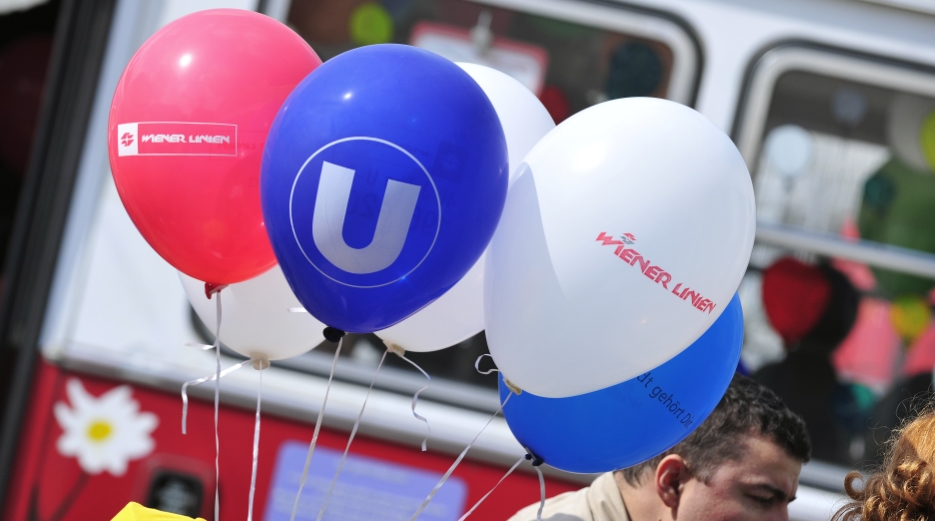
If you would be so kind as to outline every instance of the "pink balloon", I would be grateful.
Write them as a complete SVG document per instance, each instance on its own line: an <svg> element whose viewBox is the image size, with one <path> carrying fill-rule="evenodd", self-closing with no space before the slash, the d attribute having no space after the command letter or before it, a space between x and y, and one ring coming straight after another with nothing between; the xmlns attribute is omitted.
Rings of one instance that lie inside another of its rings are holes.
<svg viewBox="0 0 935 521"><path fill-rule="evenodd" d="M265 231L259 193L260 164L266 138L275 115L294 87L322 62L305 41L286 26L266 16L245 10L220 9L197 12L167 25L150 38L133 57L118 84L111 109L108 139L111 165L118 192L132 220L151 246L174 267L194 278L216 284L236 283L257 276L277 263Z"/></svg>

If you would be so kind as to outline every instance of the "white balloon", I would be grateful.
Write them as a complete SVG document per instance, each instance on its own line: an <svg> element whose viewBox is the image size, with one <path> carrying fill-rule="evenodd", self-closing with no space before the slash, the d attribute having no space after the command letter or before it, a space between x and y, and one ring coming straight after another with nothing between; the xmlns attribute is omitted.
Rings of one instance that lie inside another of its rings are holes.
<svg viewBox="0 0 935 521"><path fill-rule="evenodd" d="M478 83L488 97L495 109L502 125L507 144L511 184L518 174L518 167L531 149L549 132L556 127L547 110L533 93L517 80L497 70L480 65L468 63L456 63Z"/></svg>
<svg viewBox="0 0 935 521"><path fill-rule="evenodd" d="M751 179L742 158L728 136L699 113L676 103L652 98L628 98L601 103L572 116L543 138L526 157L522 171L509 192L504 212L486 256L485 315L488 347L504 377L519 388L544 397L566 397L590 392L623 382L667 361L692 343L715 321L734 295L749 260L755 232L755 205Z"/></svg>
<svg viewBox="0 0 935 521"><path fill-rule="evenodd" d="M459 282L439 298L408 318L387 329L374 333L387 343L395 344L408 351L421 352L436 351L461 342L483 330L484 324L483 303L484 255L478 261Z"/></svg>
<svg viewBox="0 0 935 521"><path fill-rule="evenodd" d="M290 312L290 308L302 308L301 304L291 290L280 267L276 266L253 279L230 285L221 291L222 314L220 336L222 343L244 356L270 360L278 360L301 355L322 342L324 325L309 314ZM204 283L179 272L179 276L189 301L206 327L213 332L216 327L216 295L206 299Z"/></svg>
<svg viewBox="0 0 935 521"><path fill-rule="evenodd" d="M402 322L376 333L382 339L411 351L424 352L438 350L458 343L482 331L484 327L484 307L483 287L485 258L483 254L468 273L454 286L442 296ZM536 96L518 81L499 71L476 64L458 63L481 87L491 101L500 119L506 139L512 183L516 174L516 168L530 149L555 126L551 117Z"/></svg>

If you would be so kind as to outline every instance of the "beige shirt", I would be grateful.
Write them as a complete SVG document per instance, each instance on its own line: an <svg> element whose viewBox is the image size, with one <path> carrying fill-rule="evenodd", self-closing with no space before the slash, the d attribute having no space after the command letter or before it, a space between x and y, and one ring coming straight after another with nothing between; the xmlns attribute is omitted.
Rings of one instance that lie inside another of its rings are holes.
<svg viewBox="0 0 935 521"><path fill-rule="evenodd" d="M630 521L619 489L612 473L605 473L596 478L590 486L577 491L564 493L546 500L545 506L542 517L542 521ZM539 506L538 502L523 508L507 521L535 521Z"/></svg>

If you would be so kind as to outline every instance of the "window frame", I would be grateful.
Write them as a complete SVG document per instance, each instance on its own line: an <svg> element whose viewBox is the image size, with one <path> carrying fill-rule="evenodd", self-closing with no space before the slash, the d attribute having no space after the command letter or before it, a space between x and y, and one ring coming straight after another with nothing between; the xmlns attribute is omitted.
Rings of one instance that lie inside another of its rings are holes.
<svg viewBox="0 0 935 521"><path fill-rule="evenodd" d="M519 11L539 16L543 16L613 32L659 41L671 49L673 57L667 99L691 106L695 103L703 65L703 57L698 38L689 24L671 12L644 8L622 3L597 0L468 0L475 3Z"/></svg>
<svg viewBox="0 0 935 521"><path fill-rule="evenodd" d="M775 84L784 73L796 71L806 72L935 98L935 68L907 61L851 51L805 41L786 41L771 45L754 57L747 71L736 114L732 136L750 170L757 164ZM911 274L935 278L935 255L910 249L864 240L847 240L832 234L810 231L796 227L757 221L756 242L854 261Z"/></svg>
<svg viewBox="0 0 935 521"><path fill-rule="evenodd" d="M731 136L751 172L758 163L775 86L782 75L788 72L805 72L935 98L935 68L899 59L853 51L802 40L780 41L768 46L754 56L747 69L737 106ZM810 231L799 227L757 221L756 243L843 259L917 275L935 278L935 255L867 240L848 240L834 234ZM800 478L802 484L833 492L843 492L844 477L853 469L821 460L813 460L803 467Z"/></svg>

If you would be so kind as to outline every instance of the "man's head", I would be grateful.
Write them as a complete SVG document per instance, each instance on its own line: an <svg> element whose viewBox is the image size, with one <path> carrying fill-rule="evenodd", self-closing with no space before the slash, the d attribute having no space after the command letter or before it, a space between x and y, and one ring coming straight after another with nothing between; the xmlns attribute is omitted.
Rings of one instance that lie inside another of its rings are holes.
<svg viewBox="0 0 935 521"><path fill-rule="evenodd" d="M713 413L687 438L668 451L644 463L617 472L617 480L634 521L640 521L639 512L664 512L672 519L716 521L755 519L787 519L787 505L794 497L802 464L808 461L811 449L804 422L784 405L772 391L749 379L737 375Z"/></svg>

